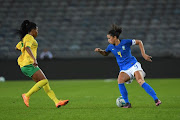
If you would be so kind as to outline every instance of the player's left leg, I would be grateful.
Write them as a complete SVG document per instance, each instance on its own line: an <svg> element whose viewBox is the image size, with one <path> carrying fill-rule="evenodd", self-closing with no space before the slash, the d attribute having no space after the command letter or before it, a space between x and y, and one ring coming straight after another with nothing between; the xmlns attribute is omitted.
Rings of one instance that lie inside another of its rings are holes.
<svg viewBox="0 0 180 120"><path fill-rule="evenodd" d="M52 91L49 85L49 83L44 86L43 87L43 88L46 93L50 98L51 99L53 100L56 105L59 101L56 97L56 96L53 90Z"/></svg>
<svg viewBox="0 0 180 120"><path fill-rule="evenodd" d="M158 106L162 103L161 102L156 95L156 94L152 87L144 81L144 79L142 71L138 71L134 72L134 73L136 80L143 89L144 87L144 89L154 100L156 104L156 106Z"/></svg>
<svg viewBox="0 0 180 120"><path fill-rule="evenodd" d="M68 100L59 100L57 99L55 94L53 90L52 91L50 87L48 82L44 87L43 85L44 90L47 94L54 102L57 108L59 108L61 106L65 105L70 101Z"/></svg>

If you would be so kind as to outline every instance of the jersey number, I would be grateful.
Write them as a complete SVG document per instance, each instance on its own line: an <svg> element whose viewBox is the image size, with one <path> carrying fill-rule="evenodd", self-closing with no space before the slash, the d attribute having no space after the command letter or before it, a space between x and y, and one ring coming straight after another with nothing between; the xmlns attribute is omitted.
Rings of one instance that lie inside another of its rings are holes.
<svg viewBox="0 0 180 120"><path fill-rule="evenodd" d="M122 57L120 50L119 52L117 52L120 57Z"/></svg>

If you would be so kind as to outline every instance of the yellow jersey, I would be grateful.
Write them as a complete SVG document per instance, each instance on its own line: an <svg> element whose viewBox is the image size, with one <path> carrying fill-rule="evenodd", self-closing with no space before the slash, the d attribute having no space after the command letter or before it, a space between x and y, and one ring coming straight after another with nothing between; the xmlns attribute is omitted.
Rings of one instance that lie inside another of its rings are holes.
<svg viewBox="0 0 180 120"><path fill-rule="evenodd" d="M26 34L22 41L19 42L16 46L16 48L20 50L21 52L21 54L18 58L18 65L21 67L25 67L23 66L29 65L34 63L34 61L27 51L26 52L25 47L29 47L31 49L33 56L34 54L35 60L37 57L37 52L38 44L37 42L32 35Z"/></svg>

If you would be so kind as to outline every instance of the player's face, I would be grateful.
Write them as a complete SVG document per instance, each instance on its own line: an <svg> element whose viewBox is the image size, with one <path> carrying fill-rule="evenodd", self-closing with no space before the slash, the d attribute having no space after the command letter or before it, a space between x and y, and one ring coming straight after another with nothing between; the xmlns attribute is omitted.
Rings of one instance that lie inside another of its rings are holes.
<svg viewBox="0 0 180 120"><path fill-rule="evenodd" d="M109 44L110 43L111 44L115 44L115 37L112 36L108 34L107 36Z"/></svg>
<svg viewBox="0 0 180 120"><path fill-rule="evenodd" d="M33 34L35 35L33 35L35 39L37 37L38 33L38 27L35 28L37 29L33 29Z"/></svg>

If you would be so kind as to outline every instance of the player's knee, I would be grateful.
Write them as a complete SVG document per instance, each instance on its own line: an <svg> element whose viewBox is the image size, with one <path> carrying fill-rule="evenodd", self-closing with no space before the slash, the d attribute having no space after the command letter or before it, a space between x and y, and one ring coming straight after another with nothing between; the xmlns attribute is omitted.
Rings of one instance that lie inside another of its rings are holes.
<svg viewBox="0 0 180 120"><path fill-rule="evenodd" d="M49 85L49 83L47 79L45 79L45 85L43 87L44 90L47 94L51 89Z"/></svg>
<svg viewBox="0 0 180 120"><path fill-rule="evenodd" d="M50 83L49 82L48 79L44 79L46 80L46 84Z"/></svg>
<svg viewBox="0 0 180 120"><path fill-rule="evenodd" d="M125 80L123 79L118 79L118 84L125 83Z"/></svg>
<svg viewBox="0 0 180 120"><path fill-rule="evenodd" d="M43 79L39 81L43 81L44 85L44 86L48 84L48 82L49 84L48 79Z"/></svg>
<svg viewBox="0 0 180 120"><path fill-rule="evenodd" d="M140 86L145 82L143 79L138 79L137 81Z"/></svg>

